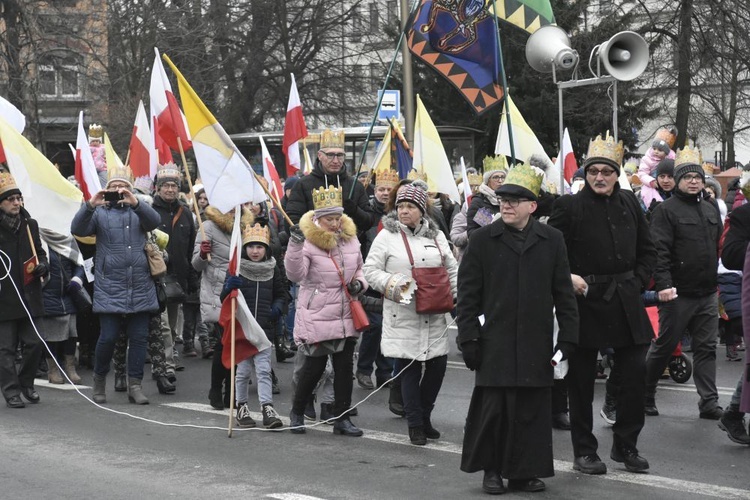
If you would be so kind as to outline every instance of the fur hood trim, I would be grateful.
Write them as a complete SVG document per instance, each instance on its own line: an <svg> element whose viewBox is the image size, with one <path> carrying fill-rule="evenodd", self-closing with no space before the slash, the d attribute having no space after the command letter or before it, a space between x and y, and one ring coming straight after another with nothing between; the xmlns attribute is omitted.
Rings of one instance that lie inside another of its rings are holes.
<svg viewBox="0 0 750 500"><path fill-rule="evenodd" d="M313 211L309 211L300 218L299 226L308 241L319 248L328 251L336 247L339 239L345 242L356 237L356 227L352 219L343 213L341 218L342 224L342 230L338 233L332 233L324 230L318 226L313 221Z"/></svg>
<svg viewBox="0 0 750 500"><path fill-rule="evenodd" d="M204 212L207 220L211 220L213 222L225 233L231 235L234 223L234 214L229 213L224 214L214 207L209 205L206 208ZM248 209L242 208L243 212L240 224L241 232L248 225L252 226L254 223L254 216Z"/></svg>
<svg viewBox="0 0 750 500"><path fill-rule="evenodd" d="M438 224L430 217L426 215L422 218L422 224L415 234L430 239L435 239L438 234ZM394 210L382 218L383 228L392 233L397 233L406 227L398 221L397 212Z"/></svg>

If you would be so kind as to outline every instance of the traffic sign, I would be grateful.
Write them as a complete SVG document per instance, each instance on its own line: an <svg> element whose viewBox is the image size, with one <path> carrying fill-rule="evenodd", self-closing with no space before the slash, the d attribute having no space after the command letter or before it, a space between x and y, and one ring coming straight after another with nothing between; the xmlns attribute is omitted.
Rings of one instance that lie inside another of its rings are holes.
<svg viewBox="0 0 750 500"><path fill-rule="evenodd" d="M384 90L386 91L378 90L378 98L379 100L382 92L383 94L381 105L378 111L378 120L388 120L391 118L399 119L400 109L400 90Z"/></svg>

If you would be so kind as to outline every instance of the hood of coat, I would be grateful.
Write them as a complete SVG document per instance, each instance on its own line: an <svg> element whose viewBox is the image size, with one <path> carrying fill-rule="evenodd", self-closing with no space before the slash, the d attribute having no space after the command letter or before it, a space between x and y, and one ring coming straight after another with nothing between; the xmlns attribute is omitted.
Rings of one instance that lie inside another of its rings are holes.
<svg viewBox="0 0 750 500"><path fill-rule="evenodd" d="M431 239L435 239L439 232L437 223L428 216L424 215L422 219L422 223L414 234L417 236L422 236ZM406 227L398 221L397 212L394 210L382 218L383 228L392 233L397 233L402 229L406 230Z"/></svg>
<svg viewBox="0 0 750 500"><path fill-rule="evenodd" d="M332 185L336 187L343 187L344 182L349 176L345 166L341 170L338 174L326 174L323 169L321 162L316 157L314 167L311 173L312 176L322 179L325 186L329 186Z"/></svg>
<svg viewBox="0 0 750 500"><path fill-rule="evenodd" d="M207 220L211 220L215 224L225 233L231 235L234 223L234 214L230 213L224 214L214 207L209 205L206 208L204 212ZM248 210L243 208L243 212L240 223L242 231L248 225L254 225L254 215Z"/></svg>
<svg viewBox="0 0 750 500"><path fill-rule="evenodd" d="M356 237L356 226L352 220L346 215L342 215L341 219L342 225L341 231L337 233L333 233L326 231L318 226L313 221L313 211L309 211L300 218L299 226L308 241L314 245L326 251L333 249L337 246L339 239L345 242Z"/></svg>

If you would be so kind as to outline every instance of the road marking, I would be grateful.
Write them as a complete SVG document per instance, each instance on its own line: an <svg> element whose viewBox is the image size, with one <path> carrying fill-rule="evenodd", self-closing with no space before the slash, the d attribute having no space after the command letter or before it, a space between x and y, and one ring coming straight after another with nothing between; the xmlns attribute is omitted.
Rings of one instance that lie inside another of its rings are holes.
<svg viewBox="0 0 750 500"><path fill-rule="evenodd" d="M269 494L265 497L281 500L326 500L320 497L316 497L295 493L276 493L272 494Z"/></svg>
<svg viewBox="0 0 750 500"><path fill-rule="evenodd" d="M670 490L675 491L727 499L750 499L750 490L746 490L692 481L664 477L648 474L636 474L617 471L609 471L606 475L591 477L596 478ZM410 444L406 435L363 429L364 433L363 438L376 441L405 446L416 446ZM226 412L218 412L206 404L183 402L161 404L161 406L209 413L226 418ZM418 447L460 455L462 451L461 445L444 441L434 441L430 440L427 445ZM557 472L580 474L572 470L573 463L559 460L554 460L554 467ZM300 496L281 497L268 495L272 498L277 498L281 500L319 500L314 497ZM306 425L307 430L330 432L330 426L320 425ZM262 420L261 413L251 413L253 418ZM289 425L289 418L280 416L286 427ZM251 431L255 429L235 429L241 431L246 430ZM291 493L283 495L298 495Z"/></svg>
<svg viewBox="0 0 750 500"><path fill-rule="evenodd" d="M34 385L35 388L41 387L60 390L67 391L73 391L77 388L80 390L91 389L92 387L84 385L78 385L74 386L68 383L62 384L51 384L48 380L36 379L35 378Z"/></svg>

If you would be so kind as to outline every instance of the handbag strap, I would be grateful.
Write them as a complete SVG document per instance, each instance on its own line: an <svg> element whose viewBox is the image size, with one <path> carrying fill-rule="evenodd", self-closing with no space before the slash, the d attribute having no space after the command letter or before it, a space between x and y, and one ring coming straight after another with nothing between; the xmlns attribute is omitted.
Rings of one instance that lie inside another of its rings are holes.
<svg viewBox="0 0 750 500"><path fill-rule="evenodd" d="M346 283L345 283L343 274L338 264L329 251L329 258L331 259L335 266L338 274L345 294L350 302L353 300L347 288Z"/></svg>
<svg viewBox="0 0 750 500"><path fill-rule="evenodd" d="M176 223L179 219L183 211L183 207L181 204L173 219L172 220L172 228L173 230Z"/></svg>
<svg viewBox="0 0 750 500"><path fill-rule="evenodd" d="M414 262L413 256L405 232L402 230L400 230L402 238L404 242L409 259L410 263L413 269L415 267ZM441 250L439 245L435 237L433 240L438 250L441 257L441 265L444 265L444 257Z"/></svg>

